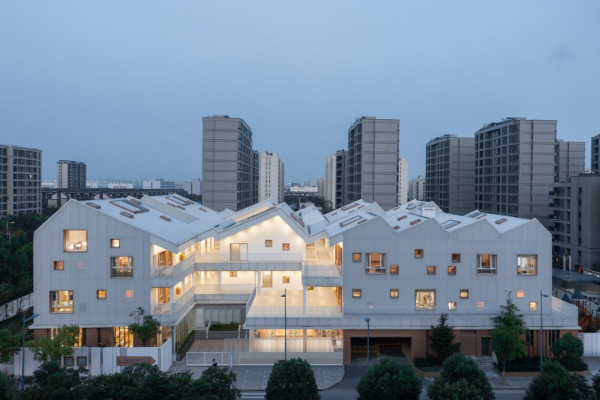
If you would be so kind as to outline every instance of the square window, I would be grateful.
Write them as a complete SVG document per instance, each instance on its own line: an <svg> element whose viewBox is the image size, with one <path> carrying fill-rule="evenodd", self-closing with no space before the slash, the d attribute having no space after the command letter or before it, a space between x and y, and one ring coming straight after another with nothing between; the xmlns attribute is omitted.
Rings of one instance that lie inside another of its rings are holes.
<svg viewBox="0 0 600 400"><path fill-rule="evenodd" d="M97 299L103 300L106 299L106 290L97 290Z"/></svg>
<svg viewBox="0 0 600 400"><path fill-rule="evenodd" d="M126 297L129 298L133 298L134 296L134 291L132 290L126 290Z"/></svg>
<svg viewBox="0 0 600 400"><path fill-rule="evenodd" d="M397 289L390 289L390 298L397 298L395 299L399 298L399 290Z"/></svg>
<svg viewBox="0 0 600 400"><path fill-rule="evenodd" d="M460 263L461 261L461 254L459 253L453 253L452 256L452 262L455 263Z"/></svg>
<svg viewBox="0 0 600 400"><path fill-rule="evenodd" d="M78 356L76 360L77 360L77 366L80 367L86 367L87 365L87 356Z"/></svg>
<svg viewBox="0 0 600 400"><path fill-rule="evenodd" d="M232 277L237 277L237 271L230 271L229 276Z"/></svg>
<svg viewBox="0 0 600 400"><path fill-rule="evenodd" d="M448 310L451 311L456 310L457 304L455 301L451 301L449 302L448 303Z"/></svg>
<svg viewBox="0 0 600 400"><path fill-rule="evenodd" d="M366 253L366 263L365 270L366 274L385 274L386 270L385 259L385 254L381 253Z"/></svg>
<svg viewBox="0 0 600 400"><path fill-rule="evenodd" d="M517 290L516 294L517 298L523 298L524 296L524 290Z"/></svg>
<svg viewBox="0 0 600 400"><path fill-rule="evenodd" d="M289 284L290 282L290 276L283 276L282 279L282 283L285 284Z"/></svg>
<svg viewBox="0 0 600 400"><path fill-rule="evenodd" d="M120 239L110 239L110 247L113 248L120 248Z"/></svg>
<svg viewBox="0 0 600 400"><path fill-rule="evenodd" d="M361 253L352 253L352 261L355 262L360 262L362 258L361 255Z"/></svg>
<svg viewBox="0 0 600 400"><path fill-rule="evenodd" d="M352 292L352 297L355 298L361 298L361 289L353 289Z"/></svg>
<svg viewBox="0 0 600 400"><path fill-rule="evenodd" d="M120 256L118 257L110 257L111 269L111 278L133 278L133 257L125 256Z"/></svg>
<svg viewBox="0 0 600 400"><path fill-rule="evenodd" d="M64 252L87 252L87 230L64 230L63 239L63 248Z"/></svg>
<svg viewBox="0 0 600 400"><path fill-rule="evenodd" d="M424 256L424 250L422 249L415 249L414 254L415 258L423 258Z"/></svg>
<svg viewBox="0 0 600 400"><path fill-rule="evenodd" d="M493 254L477 254L477 263L476 268L478 274L496 274L497 255Z"/></svg>
<svg viewBox="0 0 600 400"><path fill-rule="evenodd" d="M461 289L460 292L460 298L463 299L468 299L469 297L469 290L465 289Z"/></svg>
<svg viewBox="0 0 600 400"><path fill-rule="evenodd" d="M478 308L482 308L486 305L485 304L483 301L480 301L476 302L477 309Z"/></svg>
<svg viewBox="0 0 600 400"><path fill-rule="evenodd" d="M289 251L290 249L290 244L288 243L283 243L282 246L282 250L285 251Z"/></svg>
<svg viewBox="0 0 600 400"><path fill-rule="evenodd" d="M65 290L61 290L59 291L50 291L50 313L73 313L73 303L74 305L73 296L73 291Z"/></svg>
<svg viewBox="0 0 600 400"><path fill-rule="evenodd" d="M435 310L436 302L436 290L431 290L425 289L427 290L415 290L415 295L416 299L415 304L415 310Z"/></svg>
<svg viewBox="0 0 600 400"><path fill-rule="evenodd" d="M272 247L273 245L273 241L271 240L265 240L265 247Z"/></svg>
<svg viewBox="0 0 600 400"><path fill-rule="evenodd" d="M397 265L394 265L390 266L390 274L393 275L398 275L399 271L399 267Z"/></svg>
<svg viewBox="0 0 600 400"><path fill-rule="evenodd" d="M75 361L73 356L64 356L64 366L67 367L73 367Z"/></svg>
<svg viewBox="0 0 600 400"><path fill-rule="evenodd" d="M538 303L536 302L529 302L529 310L532 311L537 311L538 307Z"/></svg>
<svg viewBox="0 0 600 400"><path fill-rule="evenodd" d="M457 267L455 266L448 266L448 275L456 275Z"/></svg>
<svg viewBox="0 0 600 400"><path fill-rule="evenodd" d="M520 275L531 275L529 276L537 275L537 255L517 255L517 274Z"/></svg>
<svg viewBox="0 0 600 400"><path fill-rule="evenodd" d="M54 270L56 270L60 271L64 270L64 261L54 261Z"/></svg>
<svg viewBox="0 0 600 400"><path fill-rule="evenodd" d="M427 275L435 275L436 273L436 266L427 266Z"/></svg>

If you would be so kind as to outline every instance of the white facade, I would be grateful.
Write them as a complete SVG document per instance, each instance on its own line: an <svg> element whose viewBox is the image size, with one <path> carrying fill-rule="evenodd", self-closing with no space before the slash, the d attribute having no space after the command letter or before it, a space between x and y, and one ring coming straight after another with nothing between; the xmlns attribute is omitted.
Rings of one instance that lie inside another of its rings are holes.
<svg viewBox="0 0 600 400"><path fill-rule="evenodd" d="M409 181L408 197L412 199L419 200L425 200L425 180L423 176L420 175L415 178Z"/></svg>
<svg viewBox="0 0 600 400"><path fill-rule="evenodd" d="M200 178L192 178L194 179L190 182L183 182L183 190L187 192L188 194L197 195L201 195L201 184L202 182Z"/></svg>
<svg viewBox="0 0 600 400"><path fill-rule="evenodd" d="M284 164L277 153L270 153L269 151L260 153L259 174L259 201L263 201L271 198L275 199L279 202L283 202L284 196Z"/></svg>
<svg viewBox="0 0 600 400"><path fill-rule="evenodd" d="M325 167L324 188L324 196L325 200L330 202L333 206L335 205L336 191L336 157L337 156L334 155L326 157Z"/></svg>
<svg viewBox="0 0 600 400"><path fill-rule="evenodd" d="M400 158L398 161L398 199L399 205L405 204L408 200L408 159L404 158Z"/></svg>

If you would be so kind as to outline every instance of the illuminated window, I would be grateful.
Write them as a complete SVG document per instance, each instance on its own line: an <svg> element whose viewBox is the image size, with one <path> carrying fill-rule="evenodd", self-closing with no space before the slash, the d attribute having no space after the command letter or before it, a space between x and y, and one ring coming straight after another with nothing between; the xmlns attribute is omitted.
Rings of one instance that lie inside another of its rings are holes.
<svg viewBox="0 0 600 400"><path fill-rule="evenodd" d="M120 248L120 239L110 239L110 247L113 248Z"/></svg>
<svg viewBox="0 0 600 400"><path fill-rule="evenodd" d="M273 241L271 240L265 240L265 247L272 247L273 245Z"/></svg>
<svg viewBox="0 0 600 400"><path fill-rule="evenodd" d="M390 289L390 298L398 298L399 296L399 290L397 289Z"/></svg>
<svg viewBox="0 0 600 400"><path fill-rule="evenodd" d="M282 246L282 250L285 251L289 251L290 249L290 244L288 243L283 243Z"/></svg>
<svg viewBox="0 0 600 400"><path fill-rule="evenodd" d="M237 271L230 271L230 277L237 277Z"/></svg>
<svg viewBox="0 0 600 400"><path fill-rule="evenodd" d="M537 275L537 255L517 255L517 275Z"/></svg>
<svg viewBox="0 0 600 400"><path fill-rule="evenodd" d="M415 258L423 258L424 256L424 250L422 249L415 249L414 254Z"/></svg>
<svg viewBox="0 0 600 400"><path fill-rule="evenodd" d="M485 304L483 301L480 301L476 302L477 309L478 308L482 308L486 305Z"/></svg>
<svg viewBox="0 0 600 400"><path fill-rule="evenodd" d="M63 238L64 248L64 252L87 252L87 230L64 230Z"/></svg>
<svg viewBox="0 0 600 400"><path fill-rule="evenodd" d="M456 273L457 269L456 266L448 266L448 275L456 275Z"/></svg>
<svg viewBox="0 0 600 400"><path fill-rule="evenodd" d="M450 301L452 302L448 302L448 310L451 311L456 310L457 304L455 301Z"/></svg>
<svg viewBox="0 0 600 400"><path fill-rule="evenodd" d="M101 299L102 300L106 299L106 290L97 290L97 299Z"/></svg>
<svg viewBox="0 0 600 400"><path fill-rule="evenodd" d="M461 289L460 292L460 298L463 299L468 299L469 297L469 290L463 289Z"/></svg>
<svg viewBox="0 0 600 400"><path fill-rule="evenodd" d="M536 302L529 302L529 310L532 311L537 311L538 307L538 303Z"/></svg>
<svg viewBox="0 0 600 400"><path fill-rule="evenodd" d="M385 259L385 254L381 253L366 253L366 266L365 272L368 274L385 274L386 270Z"/></svg>
<svg viewBox="0 0 600 400"><path fill-rule="evenodd" d="M435 275L436 273L436 266L427 266L427 275Z"/></svg>
<svg viewBox="0 0 600 400"><path fill-rule="evenodd" d="M519 298L523 298L524 296L524 290L517 290L516 296Z"/></svg>
<svg viewBox="0 0 600 400"><path fill-rule="evenodd" d="M461 261L461 254L459 253L453 253L452 256L452 262L455 263L460 263Z"/></svg>
<svg viewBox="0 0 600 400"><path fill-rule="evenodd" d="M415 306L416 310L434 310L436 306L436 290L415 290L415 299L416 297Z"/></svg>
<svg viewBox="0 0 600 400"><path fill-rule="evenodd" d="M390 266L390 274L393 275L398 275L399 271L399 267L397 265L394 265Z"/></svg>
<svg viewBox="0 0 600 400"><path fill-rule="evenodd" d="M54 261L54 270L60 270L60 271L64 270L64 261Z"/></svg>
<svg viewBox="0 0 600 400"><path fill-rule="evenodd" d="M477 254L477 274L496 274L497 256L492 254Z"/></svg>
<svg viewBox="0 0 600 400"><path fill-rule="evenodd" d="M74 309L73 304L73 291L63 290L59 291L50 291L50 313L73 313Z"/></svg>
<svg viewBox="0 0 600 400"><path fill-rule="evenodd" d="M132 290L126 290L126 297L129 298L133 298L134 296L134 291Z"/></svg>
<svg viewBox="0 0 600 400"><path fill-rule="evenodd" d="M361 260L361 253L354 253L353 252L352 257L353 262L360 262Z"/></svg>
<svg viewBox="0 0 600 400"><path fill-rule="evenodd" d="M133 278L133 257L125 256L121 256L117 257L110 257L111 263L111 278Z"/></svg>
<svg viewBox="0 0 600 400"><path fill-rule="evenodd" d="M352 297L355 298L361 298L361 289L353 289L352 292Z"/></svg>
<svg viewBox="0 0 600 400"><path fill-rule="evenodd" d="M283 276L282 279L282 283L285 284L289 284L291 279L290 280L290 276Z"/></svg>

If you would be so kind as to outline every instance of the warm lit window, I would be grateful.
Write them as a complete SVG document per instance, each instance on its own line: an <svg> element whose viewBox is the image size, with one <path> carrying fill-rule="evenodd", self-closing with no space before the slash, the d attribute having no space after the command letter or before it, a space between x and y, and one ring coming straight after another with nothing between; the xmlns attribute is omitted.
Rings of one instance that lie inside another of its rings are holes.
<svg viewBox="0 0 600 400"><path fill-rule="evenodd" d="M490 254L477 254L477 273L481 274L486 273L492 274L496 274L497 256Z"/></svg>
<svg viewBox="0 0 600 400"><path fill-rule="evenodd" d="M237 277L237 271L230 271L230 275L228 276L233 277Z"/></svg>
<svg viewBox="0 0 600 400"><path fill-rule="evenodd" d="M461 261L461 254L459 253L453 253L452 256L452 262L455 263L460 263Z"/></svg>
<svg viewBox="0 0 600 400"><path fill-rule="evenodd" d="M289 251L290 249L290 244L288 243L283 243L282 246L282 250L285 251Z"/></svg>
<svg viewBox="0 0 600 400"><path fill-rule="evenodd" d="M399 267L397 265L394 265L390 266L390 274L393 275L398 275L399 271Z"/></svg>
<svg viewBox="0 0 600 400"><path fill-rule="evenodd" d="M398 298L399 296L399 290L397 289L390 289L390 298Z"/></svg>
<svg viewBox="0 0 600 400"><path fill-rule="evenodd" d="M385 259L385 254L381 253L366 253L366 266L365 272L368 274L385 274L386 270Z"/></svg>
<svg viewBox="0 0 600 400"><path fill-rule="evenodd" d="M537 255L517 255L517 275L537 275Z"/></svg>
<svg viewBox="0 0 600 400"><path fill-rule="evenodd" d="M435 290L416 290L415 292L416 296L416 300L415 305L416 310L434 310L436 305L436 294Z"/></svg>
<svg viewBox="0 0 600 400"><path fill-rule="evenodd" d="M352 258L353 262L360 262L361 260L361 253L352 253Z"/></svg>
<svg viewBox="0 0 600 400"><path fill-rule="evenodd" d="M64 261L54 261L54 270L60 270L60 271L64 270Z"/></svg>
<svg viewBox="0 0 600 400"><path fill-rule="evenodd" d="M73 291L63 290L59 291L50 291L50 313L73 313Z"/></svg>
<svg viewBox="0 0 600 400"><path fill-rule="evenodd" d="M120 239L110 239L110 247L113 248L120 248Z"/></svg>
<svg viewBox="0 0 600 400"><path fill-rule="evenodd" d="M536 302L529 302L529 310L532 311L537 311L538 305L538 303Z"/></svg>
<svg viewBox="0 0 600 400"><path fill-rule="evenodd" d="M448 275L456 275L457 267L455 266L448 266Z"/></svg>
<svg viewBox="0 0 600 400"><path fill-rule="evenodd" d="M361 298L361 289L353 289L352 292L352 297L355 298Z"/></svg>
<svg viewBox="0 0 600 400"><path fill-rule="evenodd" d="M129 298L133 298L134 296L134 291L130 289L131 290L126 290L126 297Z"/></svg>
<svg viewBox="0 0 600 400"><path fill-rule="evenodd" d="M64 242L64 252L87 252L87 230L64 230L63 240Z"/></svg>
<svg viewBox="0 0 600 400"><path fill-rule="evenodd" d="M106 290L97 290L97 299L101 299L102 300L106 299Z"/></svg>
<svg viewBox="0 0 600 400"><path fill-rule="evenodd" d="M436 273L436 266L427 266L427 275L435 275Z"/></svg>
<svg viewBox="0 0 600 400"><path fill-rule="evenodd" d="M523 298L524 296L524 290L517 290L516 294L517 298Z"/></svg>
<svg viewBox="0 0 600 400"><path fill-rule="evenodd" d="M422 249L415 249L414 254L415 258L423 258L424 256L424 250Z"/></svg>
<svg viewBox="0 0 600 400"><path fill-rule="evenodd" d="M478 308L482 308L486 305L485 304L483 301L480 301L476 302L477 309Z"/></svg>
<svg viewBox="0 0 600 400"><path fill-rule="evenodd" d="M469 290L463 289L461 289L460 292L460 298L463 299L468 299L469 297Z"/></svg>
<svg viewBox="0 0 600 400"><path fill-rule="evenodd" d="M265 247L272 247L273 243L273 241L271 240L265 240Z"/></svg>
<svg viewBox="0 0 600 400"><path fill-rule="evenodd" d="M457 304L455 301L451 301L449 302L448 303L448 310L451 311L456 310Z"/></svg>
<svg viewBox="0 0 600 400"><path fill-rule="evenodd" d="M111 263L111 278L133 278L133 257L125 256L120 256L118 257L110 257Z"/></svg>
<svg viewBox="0 0 600 400"><path fill-rule="evenodd" d="M290 276L283 276L282 279L282 283L285 284L289 284L290 282Z"/></svg>

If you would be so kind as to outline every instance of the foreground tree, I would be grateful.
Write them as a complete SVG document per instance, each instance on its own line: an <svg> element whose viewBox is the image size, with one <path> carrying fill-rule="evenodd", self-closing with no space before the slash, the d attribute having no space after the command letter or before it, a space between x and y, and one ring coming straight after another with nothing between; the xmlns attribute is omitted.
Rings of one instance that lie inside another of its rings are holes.
<svg viewBox="0 0 600 400"><path fill-rule="evenodd" d="M576 374L571 374L561 365L557 361L549 360L543 363L543 371L541 375L532 380L527 390L525 397L526 400L591 400L595 398L593 390L588 386L585 378Z"/></svg>
<svg viewBox="0 0 600 400"><path fill-rule="evenodd" d="M63 368L55 361L43 362L39 369L34 371L31 383L27 386L25 391L21 393L20 398L25 399L71 400L77 400L82 398L80 391L80 387L82 382L81 373L86 370L82 368L78 369L69 369Z"/></svg>
<svg viewBox="0 0 600 400"><path fill-rule="evenodd" d="M13 400L17 398L16 382L14 378L10 378L2 372L0 370L0 399Z"/></svg>
<svg viewBox="0 0 600 400"><path fill-rule="evenodd" d="M448 314L441 314L437 326L431 326L431 334L429 337L432 349L436 354L441 363L442 363L453 354L460 351L461 343L453 343L455 336L453 333L453 328L445 323L448 318Z"/></svg>
<svg viewBox="0 0 600 400"><path fill-rule="evenodd" d="M212 366L204 370L200 379L194 382L195 387L197 394L203 399L235 400L236 398L241 397L241 393L235 385L236 381L236 374L227 368Z"/></svg>
<svg viewBox="0 0 600 400"><path fill-rule="evenodd" d="M18 353L21 349L20 337L6 329L0 329L0 363L7 363L14 354Z"/></svg>
<svg viewBox="0 0 600 400"><path fill-rule="evenodd" d="M556 341L551 347L551 351L559 363L569 371L578 371L587 369L587 365L583 360L583 342L569 332Z"/></svg>
<svg viewBox="0 0 600 400"><path fill-rule="evenodd" d="M525 343L520 337L526 333L525 325L522 314L519 314L519 309L513 302L510 290L507 295L506 304L499 307L502 309L498 316L493 318L495 328L492 332L492 347L498 359L502 364L502 375L504 383L506 364L510 361L526 356Z"/></svg>
<svg viewBox="0 0 600 400"><path fill-rule="evenodd" d="M314 373L309 363L305 360L298 358L294 358L286 361L282 360L277 361L274 365L267 384L266 391L266 400L316 400L320 399Z"/></svg>
<svg viewBox="0 0 600 400"><path fill-rule="evenodd" d="M378 400L397 399L418 400L422 389L420 379L410 366L401 366L395 362L387 359L382 359L379 363L370 368L366 376L362 377L357 386L357 391L359 395L359 400Z"/></svg>
<svg viewBox="0 0 600 400"><path fill-rule="evenodd" d="M150 315L144 315L145 311L142 307L138 307L138 309L129 315L136 319L135 323L129 325L129 330L138 336L142 342L144 347L146 346L146 342L151 339L158 334L160 327L160 323L154 318ZM140 325L140 318L142 319L142 323Z"/></svg>
<svg viewBox="0 0 600 400"><path fill-rule="evenodd" d="M52 360L59 360L62 356L72 354L74 345L76 344L79 338L80 328L76 325L63 325L60 329L59 333L52 339L46 338L40 338L37 342L31 341L27 342L27 346L32 351L34 359L40 362L44 362Z"/></svg>
<svg viewBox="0 0 600 400"><path fill-rule="evenodd" d="M455 353L444 362L439 377L435 378L433 383L428 389L427 394L430 400L465 399L472 399L493 400L495 397L491 386L485 373L478 368L474 361L460 353Z"/></svg>

